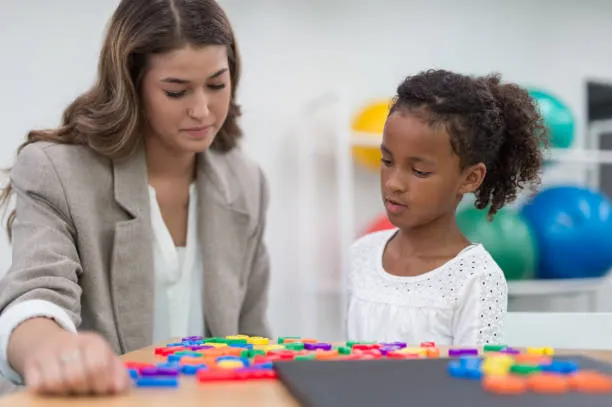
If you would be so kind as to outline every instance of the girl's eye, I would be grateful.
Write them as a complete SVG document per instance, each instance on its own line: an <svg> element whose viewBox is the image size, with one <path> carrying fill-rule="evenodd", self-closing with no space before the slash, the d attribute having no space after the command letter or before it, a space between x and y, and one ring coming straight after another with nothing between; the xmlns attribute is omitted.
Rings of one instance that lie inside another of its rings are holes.
<svg viewBox="0 0 612 407"><path fill-rule="evenodd" d="M427 172L421 171L414 169L413 170L414 174L419 177L423 178L428 176L432 173L431 172Z"/></svg>

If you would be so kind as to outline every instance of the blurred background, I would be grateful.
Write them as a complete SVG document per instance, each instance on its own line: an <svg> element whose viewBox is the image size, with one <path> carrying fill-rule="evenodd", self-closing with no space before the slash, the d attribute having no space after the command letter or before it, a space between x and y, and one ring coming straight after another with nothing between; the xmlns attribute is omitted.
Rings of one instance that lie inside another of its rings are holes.
<svg viewBox="0 0 612 407"><path fill-rule="evenodd" d="M349 244L364 232L387 227L379 192L377 147L388 101L404 76L429 68L443 68L469 74L501 73L504 79L524 85L538 101L554 140L543 175L544 184L533 200L524 195L491 223L484 222L483 214L472 209L469 196L459 209L460 226L473 240L482 242L492 253L510 280L510 311L612 311L612 286L607 275L612 263L612 157L612 3L607 0L494 0L426 0L221 0L235 29L243 59L243 75L238 98L243 107L244 149L261 164L268 177L272 194L267 235L273 273L270 314L275 334L305 336L332 340L343 338L344 282ZM2 136L0 140L0 167L11 166L16 149L29 129L57 125L64 107L93 82L105 26L118 0L0 0L0 75ZM3 231L0 235L0 272L5 272L11 262L11 249Z"/></svg>

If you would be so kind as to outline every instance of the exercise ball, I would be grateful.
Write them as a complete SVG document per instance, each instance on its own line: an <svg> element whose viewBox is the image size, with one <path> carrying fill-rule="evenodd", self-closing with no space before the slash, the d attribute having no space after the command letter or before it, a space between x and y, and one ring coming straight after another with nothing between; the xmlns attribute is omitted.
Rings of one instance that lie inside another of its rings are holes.
<svg viewBox="0 0 612 407"><path fill-rule="evenodd" d="M361 133L360 135L367 135L373 137L373 140L380 140L384 129L384 125L390 109L391 103L391 99L386 99L372 102L365 106L358 112L354 118L351 126L353 131ZM355 160L361 165L371 170L378 171L380 168L381 154L379 146L356 146L351 149Z"/></svg>
<svg viewBox="0 0 612 407"><path fill-rule="evenodd" d="M534 275L537 264L537 248L535 239L529 226L519 214L508 209L502 209L496 213L492 221L488 221L487 214L488 208L481 210L471 207L458 211L457 216L458 225L463 234L471 241L475 243L481 243L491 255L498 265L502 269L507 280L518 280L531 279Z"/></svg>
<svg viewBox="0 0 612 407"><path fill-rule="evenodd" d="M575 129L575 125L573 116L570 110L561 100L550 93L539 89L531 89L529 92L530 96L536 101L540 112L544 120L544 123L548 131L549 145L552 148L569 148L573 142Z"/></svg>
<svg viewBox="0 0 612 407"><path fill-rule="evenodd" d="M539 248L539 261L536 277L545 279L588 278L600 277L607 273L612 266L612 209L611 202L605 195L587 188L574 186L557 186L543 190L528 201L522 208L521 213L529 223L537 240Z"/></svg>
<svg viewBox="0 0 612 407"><path fill-rule="evenodd" d="M367 226L363 234L365 235L379 231L391 229L395 229L395 227L389 220L386 215L379 215Z"/></svg>

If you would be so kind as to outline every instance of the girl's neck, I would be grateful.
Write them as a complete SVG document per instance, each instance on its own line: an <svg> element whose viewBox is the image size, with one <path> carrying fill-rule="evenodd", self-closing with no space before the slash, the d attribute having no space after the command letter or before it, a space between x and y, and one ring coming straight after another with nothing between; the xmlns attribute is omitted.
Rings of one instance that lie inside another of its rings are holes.
<svg viewBox="0 0 612 407"><path fill-rule="evenodd" d="M195 177L196 159L196 154L189 152L183 152L170 149L157 141L153 139L148 139L145 143L147 169L149 178L183 180L187 180L191 182Z"/></svg>
<svg viewBox="0 0 612 407"><path fill-rule="evenodd" d="M460 232L454 213L447 216L441 217L427 224L407 230L400 229L394 239L395 247L400 256L444 257L448 256L452 257L472 243Z"/></svg>

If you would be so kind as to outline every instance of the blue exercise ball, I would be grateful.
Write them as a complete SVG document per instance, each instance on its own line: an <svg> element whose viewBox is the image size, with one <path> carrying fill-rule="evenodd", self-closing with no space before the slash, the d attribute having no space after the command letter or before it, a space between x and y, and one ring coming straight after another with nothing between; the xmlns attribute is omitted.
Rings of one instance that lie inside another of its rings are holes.
<svg viewBox="0 0 612 407"><path fill-rule="evenodd" d="M529 224L535 236L539 249L538 264L535 277L545 279L587 278L600 277L606 274L612 266L612 203L605 195L587 188L571 186L559 186L546 189L536 195L521 208L520 213Z"/></svg>

